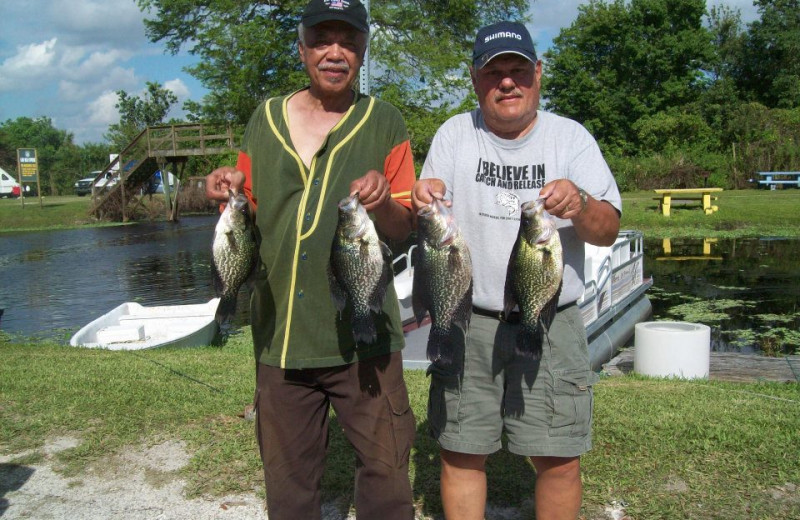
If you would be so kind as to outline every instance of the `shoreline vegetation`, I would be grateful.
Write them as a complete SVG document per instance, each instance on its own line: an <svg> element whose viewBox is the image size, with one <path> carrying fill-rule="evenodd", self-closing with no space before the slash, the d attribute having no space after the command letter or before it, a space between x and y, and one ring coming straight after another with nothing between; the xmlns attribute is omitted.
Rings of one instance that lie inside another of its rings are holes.
<svg viewBox="0 0 800 520"><path fill-rule="evenodd" d="M727 238L766 237L800 238L800 189L791 188L779 190L727 190L719 193L715 203L720 209L710 215L705 215L697 201L687 205L673 204L671 217L661 215L654 192L647 190L623 193L623 214L621 222L621 229L635 229L643 231L646 238ZM15 232L121 225L117 222L99 221L88 215L91 197L64 196L60 197L44 197L41 207L38 198L26 198L24 209L18 199L0 199L0 234ZM147 220L164 220L163 202L148 213ZM192 213L181 213L185 216Z"/></svg>
<svg viewBox="0 0 800 520"><path fill-rule="evenodd" d="M185 444L190 461L183 469L159 475L157 479L181 479L185 496L216 498L231 494L264 495L261 467L252 422L240 417L253 396L253 359L248 326L221 347L120 352L70 347L63 341L13 341L0 331L0 472L47 464L57 473L78 484L84 475L113 471L109 464L132 449L175 440ZM800 406L800 384L673 380L628 376L603 376L595 386L593 449L582 458L584 493L581 520L618 518L645 519L769 519L800 518ZM672 217L662 217L650 191L623 194L623 229L642 229L647 237L800 237L800 189L723 191L718 198L719 211L706 217L699 207L673 207ZM419 519L441 519L438 448L428 435L426 409L428 380L423 370L406 370L405 375L418 429L409 467ZM0 240L11 239L17 231L105 225L87 219L88 197L47 197L40 209L39 199L26 199L23 211L19 200L0 200ZM488 519L533 518L532 493L536 475L524 459L502 451L488 458ZM336 504L344 519L352 508L354 456L334 418L323 486L324 501ZM66 435L75 439L74 446L54 454L46 452L47 443ZM4 499L14 504L13 488Z"/></svg>

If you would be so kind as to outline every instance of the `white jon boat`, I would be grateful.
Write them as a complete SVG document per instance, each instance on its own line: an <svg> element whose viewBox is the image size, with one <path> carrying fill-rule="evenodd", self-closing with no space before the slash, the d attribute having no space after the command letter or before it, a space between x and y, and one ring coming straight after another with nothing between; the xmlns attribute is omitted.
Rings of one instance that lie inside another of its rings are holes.
<svg viewBox="0 0 800 520"><path fill-rule="evenodd" d="M219 302L219 298L214 298L203 304L175 305L146 307L134 302L123 303L85 326L72 336L69 345L114 350L140 350L166 346L187 347L210 345L214 339L218 329L215 315Z"/></svg>
<svg viewBox="0 0 800 520"><path fill-rule="evenodd" d="M636 323L648 319L652 313L652 307L645 293L653 284L652 278L643 278L643 234L638 231L621 231L614 245L609 247L586 246L584 274L585 278L585 293L577 302L582 313L589 343L590 363L593 370L599 370L632 338ZM406 346L403 352L405 368L426 369L429 364L426 355L427 340L430 327L427 318L418 328L414 320L411 299L413 280L412 250L417 246L412 246L408 252L395 259L395 269L401 268L394 281L405 331Z"/></svg>

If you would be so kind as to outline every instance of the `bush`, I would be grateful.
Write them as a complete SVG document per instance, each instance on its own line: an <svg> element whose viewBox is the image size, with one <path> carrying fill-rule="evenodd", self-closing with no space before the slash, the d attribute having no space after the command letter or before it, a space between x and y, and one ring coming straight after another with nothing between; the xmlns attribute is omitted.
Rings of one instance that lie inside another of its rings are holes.
<svg viewBox="0 0 800 520"><path fill-rule="evenodd" d="M607 157L607 161L622 192L663 188L690 188L710 186L728 188L733 186L732 169L729 158L720 154L707 153L696 159L680 152L669 156L658 154L646 157Z"/></svg>

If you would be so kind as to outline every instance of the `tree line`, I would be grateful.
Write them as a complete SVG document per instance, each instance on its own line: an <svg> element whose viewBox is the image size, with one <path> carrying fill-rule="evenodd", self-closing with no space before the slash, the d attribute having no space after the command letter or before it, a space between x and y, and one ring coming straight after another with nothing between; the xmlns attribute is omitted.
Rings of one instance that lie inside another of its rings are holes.
<svg viewBox="0 0 800 520"><path fill-rule="evenodd" d="M759 18L745 25L738 10L721 5L707 10L705 0L592 0L580 6L577 19L554 39L552 47L543 54L542 108L582 122L597 138L622 190L705 185L733 188L746 187L755 171L800 171L800 0L755 0ZM183 49L200 58L188 71L210 91L202 100L184 103L188 121L244 125L260 100L305 86L306 78L297 56L297 25L306 0L235 2L226 1L138 0L138 5L149 17L145 20L147 36L173 54ZM370 1L370 92L398 107L405 117L418 167L423 162L436 129L451 115L477 106L467 70L474 36L480 26L502 19L522 20L536 28L536 21L525 18L529 3L522 0L416 0L408 2ZM103 165L110 152L125 146L129 137L148 125L161 123L177 99L157 83L150 83L142 98L118 91L121 120L109 128L105 143L75 146L69 133L53 128L48 118L8 120L0 126L0 165L16 164L7 157L18 147L37 146L46 187L53 193L68 193L75 179ZM204 161L193 174L203 175L211 165Z"/></svg>

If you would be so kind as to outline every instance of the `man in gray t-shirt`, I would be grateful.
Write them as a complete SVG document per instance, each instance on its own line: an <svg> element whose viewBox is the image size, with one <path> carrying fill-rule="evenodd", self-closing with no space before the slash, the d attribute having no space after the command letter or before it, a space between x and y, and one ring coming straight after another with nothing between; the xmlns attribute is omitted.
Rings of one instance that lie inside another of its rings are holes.
<svg viewBox="0 0 800 520"><path fill-rule="evenodd" d="M585 330L575 302L584 292L584 243L605 246L613 244L619 231L621 197L612 175L593 137L577 122L538 110L542 63L538 60L528 31L520 23L502 22L482 28L476 38L471 73L480 108L451 118L437 132L412 196L415 210L436 198L448 200L471 252L473 268L473 313L466 339L464 364L455 368L433 363L428 419L442 452L441 491L446 518L462 519L483 518L486 499L486 457L501 448L501 434L506 433L510 452L530 457L537 471L535 494L537 519L576 518L581 504L580 456L591 448L592 384L596 378L589 366ZM564 272L556 317L544 336L542 359L530 359L513 354L518 324L497 319L504 306L504 290L509 257L520 228L520 203L541 198L548 213L556 218L563 250Z"/></svg>

